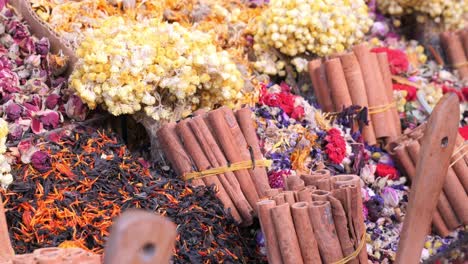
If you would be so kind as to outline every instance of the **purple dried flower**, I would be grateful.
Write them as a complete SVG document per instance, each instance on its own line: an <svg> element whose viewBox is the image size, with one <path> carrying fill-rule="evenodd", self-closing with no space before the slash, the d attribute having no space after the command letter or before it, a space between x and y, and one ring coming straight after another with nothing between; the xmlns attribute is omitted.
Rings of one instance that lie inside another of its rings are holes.
<svg viewBox="0 0 468 264"><path fill-rule="evenodd" d="M22 110L21 106L11 101L9 102L8 102L6 107L5 112L9 121L16 121L21 116L22 112Z"/></svg>
<svg viewBox="0 0 468 264"><path fill-rule="evenodd" d="M50 45L49 40L46 38L41 38L40 40L36 42L36 52L41 55L45 56L49 53Z"/></svg>
<svg viewBox="0 0 468 264"><path fill-rule="evenodd" d="M23 129L21 125L19 124L14 123L14 124L9 125L9 129L8 140L11 141L16 141L21 139L23 135L24 130Z"/></svg>
<svg viewBox="0 0 468 264"><path fill-rule="evenodd" d="M396 190L390 187L384 187L382 191L382 196L385 205L393 208L397 207L399 202L399 198L398 194Z"/></svg>
<svg viewBox="0 0 468 264"><path fill-rule="evenodd" d="M46 153L41 151L37 151L32 155L31 159L31 163L33 167L34 168L40 172L42 173L47 171L51 169L51 165L50 156Z"/></svg>
<svg viewBox="0 0 468 264"><path fill-rule="evenodd" d="M372 222L376 222L380 216L381 213L384 207L384 202L382 198L377 195L374 196L369 199L369 200L364 203L368 211L368 217Z"/></svg>

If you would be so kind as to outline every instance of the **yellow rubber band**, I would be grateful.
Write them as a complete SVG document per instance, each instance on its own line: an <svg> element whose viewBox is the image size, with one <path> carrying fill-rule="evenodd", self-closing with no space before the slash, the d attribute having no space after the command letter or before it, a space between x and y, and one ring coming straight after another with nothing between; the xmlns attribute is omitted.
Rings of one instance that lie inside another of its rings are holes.
<svg viewBox="0 0 468 264"><path fill-rule="evenodd" d="M457 68L455 69L463 67L468 65L468 61L467 61L453 65L453 68Z"/></svg>
<svg viewBox="0 0 468 264"><path fill-rule="evenodd" d="M449 169L450 168L456 164L459 161L463 159L464 159L465 155L468 154L468 149L467 149L457 158L449 165ZM454 152L452 156L452 157L459 153L460 152L465 149L466 146L468 146L465 142L464 144L457 148Z"/></svg>
<svg viewBox="0 0 468 264"><path fill-rule="evenodd" d="M366 243L366 231L364 228L364 231L357 249L351 254L340 260L336 262L332 263L333 264L343 264L347 263L357 257L360 253Z"/></svg>
<svg viewBox="0 0 468 264"><path fill-rule="evenodd" d="M388 104L370 107L368 107L369 112L368 113L369 115L374 114L381 113L386 111L394 107L396 107L396 103L394 102ZM336 116L340 114L342 112L326 112L325 114L324 112L324 117L328 119L328 118ZM361 110L365 107L362 107L358 110Z"/></svg>
<svg viewBox="0 0 468 264"><path fill-rule="evenodd" d="M231 164L230 166L226 166L214 168L199 172L195 172L185 173L182 178L186 181L189 180L198 179L206 177L213 176L227 172L231 172L240 170L249 169L256 167L270 167L272 164L272 160L262 159L264 160L255 160L253 163L252 160L239 162Z"/></svg>

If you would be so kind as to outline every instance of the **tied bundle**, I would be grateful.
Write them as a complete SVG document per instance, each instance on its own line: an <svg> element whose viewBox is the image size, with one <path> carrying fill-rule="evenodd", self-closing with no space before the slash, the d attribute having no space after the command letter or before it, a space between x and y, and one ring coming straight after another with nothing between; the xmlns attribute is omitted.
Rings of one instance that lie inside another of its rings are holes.
<svg viewBox="0 0 468 264"><path fill-rule="evenodd" d="M35 250L32 254L17 255L13 256L8 260L3 261L0 258L0 264L21 263L35 264L52 263L73 263L96 264L101 264L102 262L101 255L91 253L79 248L44 248Z"/></svg>
<svg viewBox="0 0 468 264"><path fill-rule="evenodd" d="M468 188L468 159L466 154L468 153L468 146L459 134L458 135L455 148L443 187L443 190L439 198L436 211L433 216L432 223L434 229L439 236L446 237L452 231L462 225L468 225L468 198L467 194ZM411 180L415 178L417 164L416 163L420 155L421 142L427 125L423 124L412 130L407 131L394 141L389 144L387 148L402 170L404 170ZM425 166L438 166L438 164L425 164Z"/></svg>
<svg viewBox="0 0 468 264"><path fill-rule="evenodd" d="M364 127L362 133L365 140L371 145L377 144L377 138L383 138L391 140L397 138L401 133L401 126L399 116L393 98L392 79L388 59L386 53L373 53L366 44L361 44L353 47L353 52L338 54L329 59L322 60L316 59L309 62L309 71L317 101L325 112L339 112L352 105L358 105L364 108L368 108L368 112L370 116L370 121L368 125Z"/></svg>
<svg viewBox="0 0 468 264"><path fill-rule="evenodd" d="M215 185L217 190L216 194L226 209L228 209L236 222L245 225L250 225L255 214L256 204L259 198L264 196L265 191L270 189L265 167L261 166L266 164L260 149L250 109L244 108L234 112L225 106L209 112L199 111L195 112L193 117L183 120L176 124L170 123L164 126L157 132L159 142L164 153L178 175L182 176L186 180L191 179L193 185Z"/></svg>
<svg viewBox="0 0 468 264"><path fill-rule="evenodd" d="M360 179L357 175L339 175L331 177L329 170L318 170L309 175L289 176L286 180L286 190L272 189L267 191L268 199L257 202L260 224L266 242L268 262L273 264L280 263L290 264L306 263L368 263L368 258L365 243L365 228L361 196Z"/></svg>
<svg viewBox="0 0 468 264"><path fill-rule="evenodd" d="M447 58L450 63L455 70L457 70L460 77L463 81L468 81L468 28L466 28L456 32L447 32L441 33L440 38L443 47Z"/></svg>

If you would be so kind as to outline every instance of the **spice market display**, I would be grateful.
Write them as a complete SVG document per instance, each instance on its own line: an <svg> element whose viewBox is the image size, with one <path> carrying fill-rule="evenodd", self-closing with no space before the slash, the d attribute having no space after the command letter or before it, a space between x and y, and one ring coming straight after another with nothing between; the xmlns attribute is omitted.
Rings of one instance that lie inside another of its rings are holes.
<svg viewBox="0 0 468 264"><path fill-rule="evenodd" d="M109 263L110 258L124 264L170 255L173 263L401 263L408 251L422 263L467 263L468 253L468 1L308 0L194 0L172 1L140 0L0 0L0 263ZM457 136L442 138L440 146L429 146L432 128L439 126L442 104L457 110L445 113L448 127L458 121ZM417 236L411 232L416 209L427 215L424 237L409 247L407 242ZM169 227L157 239L167 246L161 248L150 243L152 216L159 216ZM443 184L437 186L421 173L434 166L442 173L437 176ZM423 164L434 154L449 163ZM434 202L421 203L420 197L432 197ZM121 231L130 227L146 235ZM132 252L118 259L114 252ZM132 240L130 234L147 242Z"/></svg>

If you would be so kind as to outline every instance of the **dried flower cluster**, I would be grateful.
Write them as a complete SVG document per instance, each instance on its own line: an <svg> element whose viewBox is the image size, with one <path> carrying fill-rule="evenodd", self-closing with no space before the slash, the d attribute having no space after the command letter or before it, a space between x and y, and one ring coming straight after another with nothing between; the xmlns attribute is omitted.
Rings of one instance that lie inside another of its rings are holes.
<svg viewBox="0 0 468 264"><path fill-rule="evenodd" d="M361 40L372 24L372 20L368 17L368 8L364 1L326 1L304 0L275 0L270 2L267 9L258 17L258 21L255 27L254 46L259 61L255 65L257 70L271 74L276 74L275 67L279 73L284 67L284 63L272 52L265 54L269 49L274 49L286 55L293 57L307 52L323 56L343 51Z"/></svg>
<svg viewBox="0 0 468 264"><path fill-rule="evenodd" d="M243 80L240 72L226 51L218 51L210 35L196 30L189 30L176 23L171 24L154 20L146 20L141 22L129 23L122 17L113 17L103 21L99 29L91 30L77 51L77 55L80 59L71 77L70 84L92 110L100 103L113 115L131 114L143 109L150 116L157 120L174 118L174 108L183 106L186 114L199 107L212 107L216 104L231 106L238 99L242 98Z"/></svg>
<svg viewBox="0 0 468 264"><path fill-rule="evenodd" d="M442 23L449 28L460 28L464 26L464 21L463 16L468 10L468 1L464 0L426 0L422 1L414 0L377 0L377 5L380 11L385 14L389 14L396 17L417 12L417 19L419 22L423 22L428 18L433 20L438 23Z"/></svg>

